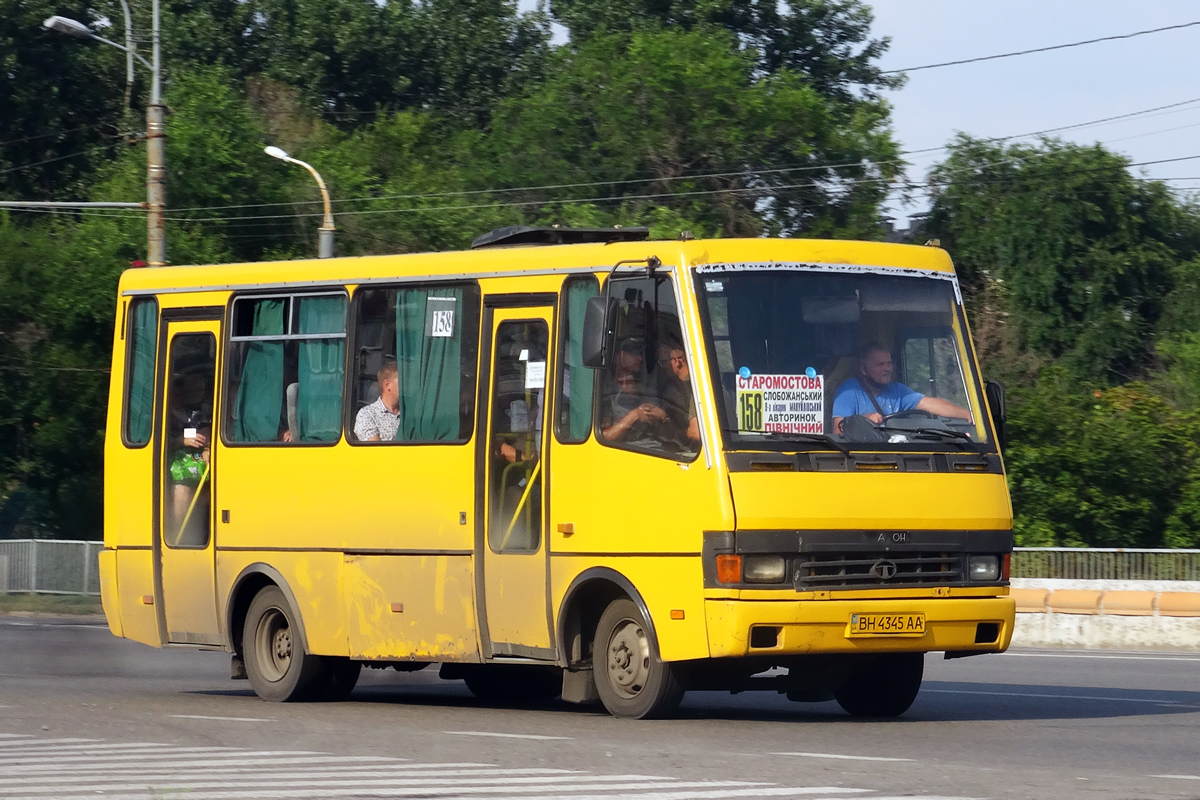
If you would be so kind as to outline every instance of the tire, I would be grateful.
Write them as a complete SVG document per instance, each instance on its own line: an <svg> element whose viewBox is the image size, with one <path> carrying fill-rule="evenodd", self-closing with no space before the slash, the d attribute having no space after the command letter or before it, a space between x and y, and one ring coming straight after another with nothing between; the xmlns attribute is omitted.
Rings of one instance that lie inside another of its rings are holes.
<svg viewBox="0 0 1200 800"><path fill-rule="evenodd" d="M539 704L548 702L561 695L562 683L561 669L533 666L496 665L481 665L467 669L463 675L467 688L481 701L492 704Z"/></svg>
<svg viewBox="0 0 1200 800"><path fill-rule="evenodd" d="M599 697L606 709L615 717L635 719L658 718L668 715L679 705L685 691L683 670L680 664L662 661L649 635L649 626L638 606L626 597L612 602L603 613L598 624L592 652L593 672Z"/></svg>
<svg viewBox="0 0 1200 800"><path fill-rule="evenodd" d="M243 636L243 655L248 678L256 694L264 700L275 702L300 701L310 699L328 678L323 659L308 653L295 621L299 618L277 586L269 586L262 589L253 599L246 614Z"/></svg>
<svg viewBox="0 0 1200 800"><path fill-rule="evenodd" d="M848 675L844 683L834 691L834 697L840 706L853 717L895 718L907 711L916 698L922 682L924 653L897 653L863 657L863 662Z"/></svg>
<svg viewBox="0 0 1200 800"><path fill-rule="evenodd" d="M361 662L355 661L342 657L324 657L325 681L321 691L321 698L330 701L341 701L347 699L356 685L360 675L362 667Z"/></svg>

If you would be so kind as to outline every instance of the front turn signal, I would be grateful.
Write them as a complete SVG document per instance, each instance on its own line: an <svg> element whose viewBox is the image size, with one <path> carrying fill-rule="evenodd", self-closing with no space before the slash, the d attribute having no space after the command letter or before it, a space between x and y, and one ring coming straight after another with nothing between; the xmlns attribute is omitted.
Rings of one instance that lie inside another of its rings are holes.
<svg viewBox="0 0 1200 800"><path fill-rule="evenodd" d="M733 554L720 554L716 556L717 579L718 583L729 584L736 584L742 582L742 556Z"/></svg>

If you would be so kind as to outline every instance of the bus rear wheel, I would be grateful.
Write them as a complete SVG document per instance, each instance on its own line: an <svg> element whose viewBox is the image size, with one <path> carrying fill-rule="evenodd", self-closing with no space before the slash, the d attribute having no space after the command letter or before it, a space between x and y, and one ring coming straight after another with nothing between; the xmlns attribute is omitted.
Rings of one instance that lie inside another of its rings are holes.
<svg viewBox="0 0 1200 800"><path fill-rule="evenodd" d="M853 717L896 717L908 710L918 694L923 678L924 653L888 653L862 657L862 662L853 668L843 684L834 690L834 697L840 706Z"/></svg>
<svg viewBox="0 0 1200 800"><path fill-rule="evenodd" d="M256 694L264 700L275 702L308 700L328 678L323 659L308 653L296 622L297 616L281 590L274 585L262 589L254 598L247 611L243 633L243 655L248 678Z"/></svg>
<svg viewBox="0 0 1200 800"><path fill-rule="evenodd" d="M655 718L667 715L677 707L685 691L682 668L679 664L662 661L648 633L649 626L638 606L626 597L612 602L603 613L598 623L593 646L593 672L600 701L613 716L634 719Z"/></svg>

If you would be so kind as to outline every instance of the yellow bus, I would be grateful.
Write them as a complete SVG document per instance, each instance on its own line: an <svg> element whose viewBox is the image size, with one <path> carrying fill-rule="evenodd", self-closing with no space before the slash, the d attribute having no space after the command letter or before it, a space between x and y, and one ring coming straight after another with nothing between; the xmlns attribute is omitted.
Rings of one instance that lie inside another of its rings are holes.
<svg viewBox="0 0 1200 800"><path fill-rule="evenodd" d="M232 671L267 701L346 696L364 667L416 670L434 664L483 699L598 701L617 717L667 715L688 689L775 690L797 701L835 700L852 715L895 716L907 710L920 689L925 652L955 657L1004 651L1015 619L1008 584L1012 515L1002 463L1003 390L980 379L951 259L938 247L818 240L647 240L645 229L513 228L481 236L471 251L130 270L119 281L105 455L105 546L99 559L103 605L112 633L150 645L218 647L232 653Z"/></svg>

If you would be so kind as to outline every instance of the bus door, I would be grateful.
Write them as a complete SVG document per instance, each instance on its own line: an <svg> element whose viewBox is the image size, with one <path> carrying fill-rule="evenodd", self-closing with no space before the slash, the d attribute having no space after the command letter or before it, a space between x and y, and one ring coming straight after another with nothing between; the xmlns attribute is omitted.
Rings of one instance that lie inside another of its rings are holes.
<svg viewBox="0 0 1200 800"><path fill-rule="evenodd" d="M216 373L220 335L220 319L172 321L166 311L165 346L159 348L164 355L162 412L156 430L157 465L155 473L157 505L155 542L158 614L168 642L221 644L215 597L215 562L212 519L214 478L213 445L217 438Z"/></svg>
<svg viewBox="0 0 1200 800"><path fill-rule="evenodd" d="M480 404L486 435L480 437L478 473L483 476L482 532L477 537L477 594L481 602L481 627L485 656L519 656L553 660L548 604L548 555L544 532L547 477L544 418L549 395L547 368L553 311L552 306L488 308L484 330L491 345L482 352L490 354L489 379L480 391L488 391L487 402Z"/></svg>

